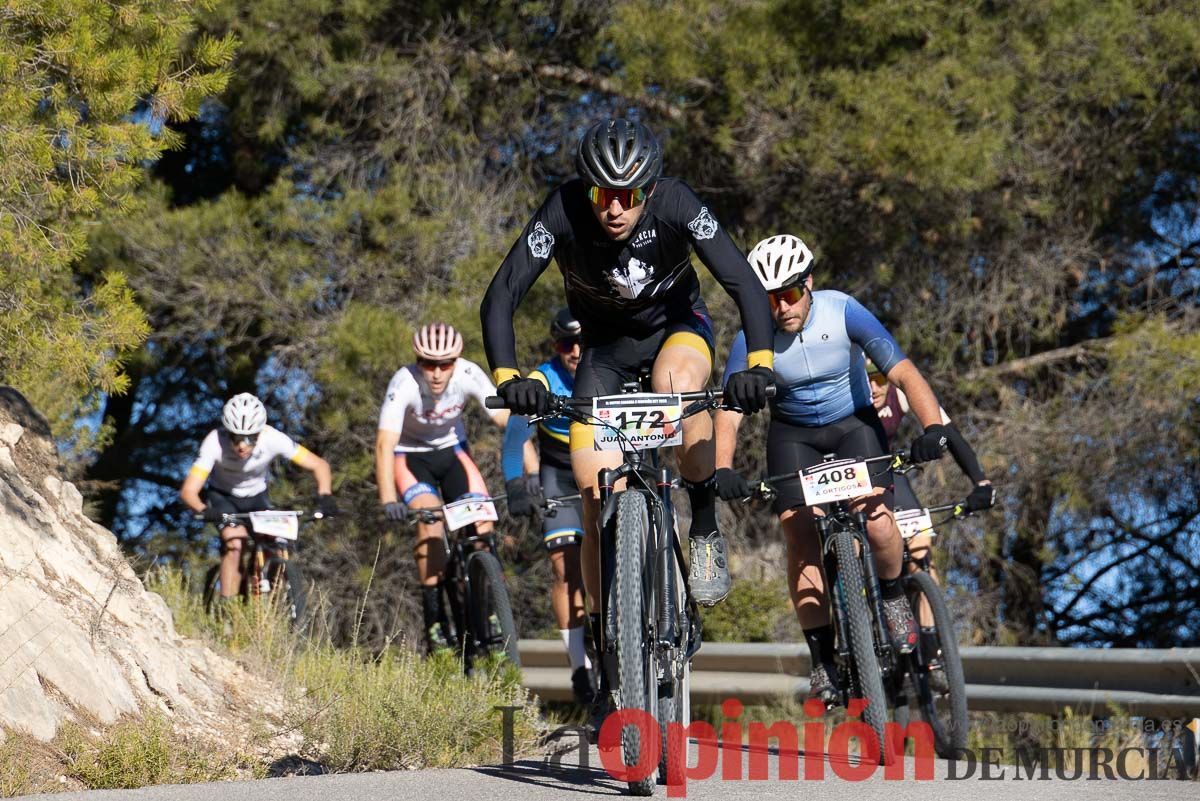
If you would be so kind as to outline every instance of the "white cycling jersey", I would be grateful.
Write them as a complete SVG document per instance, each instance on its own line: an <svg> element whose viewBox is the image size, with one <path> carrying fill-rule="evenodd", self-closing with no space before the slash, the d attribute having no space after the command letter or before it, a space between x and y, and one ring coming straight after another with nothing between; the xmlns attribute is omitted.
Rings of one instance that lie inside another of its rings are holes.
<svg viewBox="0 0 1200 801"><path fill-rule="evenodd" d="M468 398L474 398L483 406L486 397L497 394L495 386L480 367L469 360L458 358L452 375L440 396L434 397L420 368L414 364L403 367L394 374L388 385L386 397L381 409L378 428L401 435L395 451L399 453L426 452L444 449L466 441L462 417ZM499 410L486 410L493 419L503 413Z"/></svg>
<svg viewBox="0 0 1200 801"><path fill-rule="evenodd" d="M297 463L308 451L282 432L268 425L263 428L251 454L244 460L237 456L228 433L222 429L213 429L202 442L198 456L189 473L208 479L211 487L223 493L237 497L249 497L267 491L267 473L271 463L276 457L285 457Z"/></svg>

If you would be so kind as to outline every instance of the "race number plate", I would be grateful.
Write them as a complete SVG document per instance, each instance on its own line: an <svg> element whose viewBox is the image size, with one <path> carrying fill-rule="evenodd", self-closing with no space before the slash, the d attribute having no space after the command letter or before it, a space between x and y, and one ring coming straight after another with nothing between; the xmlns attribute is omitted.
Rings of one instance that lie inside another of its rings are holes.
<svg viewBox="0 0 1200 801"><path fill-rule="evenodd" d="M933 526L929 512L925 509L910 509L908 510L897 510L895 514L896 523L904 540L921 534L934 535Z"/></svg>
<svg viewBox="0 0 1200 801"><path fill-rule="evenodd" d="M813 505L851 499L870 494L872 487L866 463L848 460L820 464L801 472L802 486L806 505Z"/></svg>
<svg viewBox="0 0 1200 801"><path fill-rule="evenodd" d="M298 539L299 523L299 513L292 511L262 511L249 513L251 525L256 534L294 541Z"/></svg>
<svg viewBox="0 0 1200 801"><path fill-rule="evenodd" d="M498 514L494 502L490 500L474 498L466 498L443 506L443 513L446 526L452 532L473 523L487 521L498 521Z"/></svg>
<svg viewBox="0 0 1200 801"><path fill-rule="evenodd" d="M682 403L680 395L652 394L623 394L594 398L593 415L608 426L594 423L596 450L648 450L682 443Z"/></svg>

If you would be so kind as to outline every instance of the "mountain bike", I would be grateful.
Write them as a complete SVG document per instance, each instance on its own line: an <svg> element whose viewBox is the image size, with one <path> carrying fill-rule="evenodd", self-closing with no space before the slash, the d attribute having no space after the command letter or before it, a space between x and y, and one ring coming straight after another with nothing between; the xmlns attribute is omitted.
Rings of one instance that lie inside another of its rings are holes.
<svg viewBox="0 0 1200 801"><path fill-rule="evenodd" d="M933 732L935 749L939 756L952 759L966 747L968 731L966 688L954 619L949 610L944 591L929 572L930 564L928 555L916 560L909 551L909 540L920 534L932 534L944 524L968 516L964 502L909 510L896 510L896 520L903 539L903 581L909 602L921 626L935 629L937 645L935 653L927 653L924 639L920 640L916 649L903 660L903 673L894 685L896 690L894 718L902 727L907 726L914 713L930 725ZM950 514L934 523L933 515ZM909 572L909 564L916 564L917 570Z"/></svg>
<svg viewBox="0 0 1200 801"><path fill-rule="evenodd" d="M441 621L450 641L464 656L465 667L469 673L474 664L492 654L502 654L514 665L519 666L518 638L510 599L497 553L494 533L478 534L473 523L498 520L494 502L504 497L467 497L439 507L409 509L410 520L427 524L444 522L443 540L446 550L446 568L440 586L444 596L443 610L450 610L449 618Z"/></svg>
<svg viewBox="0 0 1200 801"><path fill-rule="evenodd" d="M319 520L324 517L320 511L310 513L300 510L267 510L254 512L224 514L217 530L231 524L247 525L251 533L230 539L245 541L239 568L241 577L237 595L246 600L255 597L272 597L282 592L284 613L294 627L300 628L306 623L307 599L307 585L300 566L293 558L303 520ZM220 563L209 567L204 580L203 603L207 613L212 614L217 599L221 596Z"/></svg>
<svg viewBox="0 0 1200 801"><path fill-rule="evenodd" d="M822 555L836 644L835 659L838 675L833 677L847 707L851 698L867 701L861 717L877 735L880 759L886 762L894 758L885 746L885 727L888 717L890 683L901 666L887 629L878 574L866 531L866 513L851 511L850 501L871 494L873 477L906 462L903 452L861 460L830 457L807 469L764 478L754 494L769 501L775 494L772 484L800 479L806 504L824 512L813 516ZM870 466L883 463L885 468L873 474Z"/></svg>
<svg viewBox="0 0 1200 801"><path fill-rule="evenodd" d="M623 464L599 472L602 637L596 648L617 709L646 712L660 725L658 780L666 782L668 723L690 723L690 661L703 642L699 608L689 590L684 556L677 532L671 490L678 482L660 460L659 448L681 443L683 418L720 407L721 392L712 390L670 394L644 392L639 381L623 385L624 394L578 399L551 394L549 417L561 416L597 428L596 441L599 448L622 451ZM625 765L640 765L642 731L629 723L619 733ZM627 782L633 795L652 795L655 776ZM493 397L486 400L488 408L504 408L503 398ZM626 481L625 489L614 489L619 481Z"/></svg>

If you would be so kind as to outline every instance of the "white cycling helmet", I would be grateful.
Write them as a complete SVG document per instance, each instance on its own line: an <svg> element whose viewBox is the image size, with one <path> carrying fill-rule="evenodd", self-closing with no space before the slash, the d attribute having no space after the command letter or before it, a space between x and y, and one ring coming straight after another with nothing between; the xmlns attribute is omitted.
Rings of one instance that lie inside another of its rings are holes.
<svg viewBox="0 0 1200 801"><path fill-rule="evenodd" d="M223 426L229 432L236 435L258 435L266 424L266 412L265 408L259 399L250 393L242 393L233 397L223 407Z"/></svg>
<svg viewBox="0 0 1200 801"><path fill-rule="evenodd" d="M767 291L774 291L802 281L808 277L814 265L814 256L802 240L792 235L776 235L758 242L746 257Z"/></svg>
<svg viewBox="0 0 1200 801"><path fill-rule="evenodd" d="M422 327L415 332L413 338L413 348L418 358L434 360L443 360L454 359L461 355L463 348L463 340L460 334L450 325L443 323L432 323Z"/></svg>

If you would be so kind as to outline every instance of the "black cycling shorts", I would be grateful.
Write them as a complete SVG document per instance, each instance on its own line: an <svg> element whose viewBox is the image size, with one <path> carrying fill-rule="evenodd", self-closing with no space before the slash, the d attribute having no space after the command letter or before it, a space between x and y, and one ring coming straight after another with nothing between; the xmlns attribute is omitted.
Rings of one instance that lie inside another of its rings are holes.
<svg viewBox="0 0 1200 801"><path fill-rule="evenodd" d="M885 455L882 443L887 440L874 407L867 407L840 421L822 426L809 427L795 425L773 418L768 429L767 461L769 475L776 475L797 471L819 464L827 454L834 454L841 459L865 459ZM795 507L805 505L801 482L798 477L774 483L778 493L772 509L778 514ZM887 488L892 485L892 471L882 462L871 466L873 486ZM890 496L885 500L890 505Z"/></svg>
<svg viewBox="0 0 1200 801"><path fill-rule="evenodd" d="M210 487L205 492L204 500L208 506L224 514L235 514L271 510L272 504L266 491L252 496L241 497L228 494ZM224 526L217 524L219 529L241 526L247 524L240 522Z"/></svg>
<svg viewBox="0 0 1200 801"><path fill-rule="evenodd" d="M585 328L583 349L574 380L573 397L584 398L621 393L623 383L639 380L643 375L648 375L658 354L668 340L678 336L677 342L692 344L699 350L706 350L710 364L715 352L715 341L710 317L702 300L698 299L687 314L669 323L660 330L642 338L627 336L590 342Z"/></svg>
<svg viewBox="0 0 1200 801"><path fill-rule="evenodd" d="M466 443L459 443L453 446L434 451L416 452L401 452L395 454L395 478L398 490L406 504L422 494L440 495L444 503L449 503L469 495L485 497L489 494L481 474L470 455Z"/></svg>
<svg viewBox="0 0 1200 801"><path fill-rule="evenodd" d="M577 499L569 505L556 506L554 516L543 515L542 520L543 543L548 551L580 543L584 535L581 510L581 500ZM543 462L540 469L540 479L545 497L554 497L579 493L571 469L559 467Z"/></svg>

